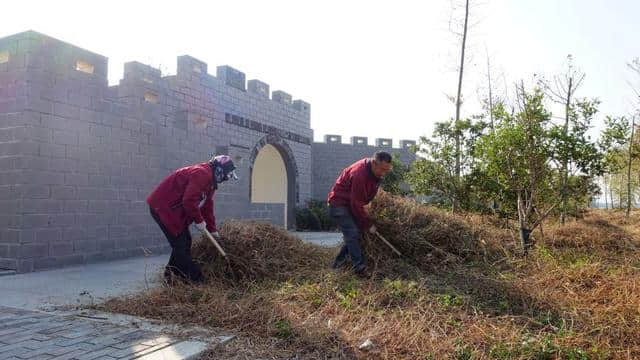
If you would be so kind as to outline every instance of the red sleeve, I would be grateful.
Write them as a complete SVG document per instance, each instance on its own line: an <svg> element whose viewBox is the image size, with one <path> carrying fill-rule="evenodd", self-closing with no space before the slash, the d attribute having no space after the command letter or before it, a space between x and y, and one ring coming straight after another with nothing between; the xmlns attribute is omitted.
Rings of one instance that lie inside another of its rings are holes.
<svg viewBox="0 0 640 360"><path fill-rule="evenodd" d="M351 181L350 206L353 215L360 228L364 231L372 225L364 206L366 205L366 191L365 180L361 174L353 174Z"/></svg>
<svg viewBox="0 0 640 360"><path fill-rule="evenodd" d="M204 219L199 208L199 204L201 200L202 192L207 191L207 187L209 184L209 177L205 170L199 170L192 173L184 193L182 201L185 213L197 223L201 223Z"/></svg>
<svg viewBox="0 0 640 360"><path fill-rule="evenodd" d="M208 230L213 233L217 231L214 212L214 201L213 199L214 191L208 191L207 198L202 210L203 215L206 222Z"/></svg>

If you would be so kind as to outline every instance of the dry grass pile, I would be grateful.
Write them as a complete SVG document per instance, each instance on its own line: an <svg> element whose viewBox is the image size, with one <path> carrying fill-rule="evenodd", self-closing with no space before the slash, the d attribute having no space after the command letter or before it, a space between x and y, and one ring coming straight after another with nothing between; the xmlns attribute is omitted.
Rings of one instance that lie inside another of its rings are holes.
<svg viewBox="0 0 640 360"><path fill-rule="evenodd" d="M625 252L636 250L636 244L631 233L615 223L621 221L616 213L611 214L614 219L605 219L597 210L586 214L584 218L578 221L570 221L563 225L559 223L552 224L549 228L551 236L545 239L545 243L550 246L557 248L604 251L617 256Z"/></svg>
<svg viewBox="0 0 640 360"><path fill-rule="evenodd" d="M407 260L421 269L431 269L450 263L460 263L482 255L485 259L489 254L493 257L503 254L502 249L513 244L507 230L497 229L494 223L487 223L482 216L468 215L453 215L437 208L424 206L410 199L400 198L381 191L369 207L369 214L376 225L379 233L404 255L399 261L390 248L377 236L366 234L363 248L368 260L387 274L405 276L406 268L402 261ZM496 232L503 233L498 236L494 236Z"/></svg>
<svg viewBox="0 0 640 360"><path fill-rule="evenodd" d="M233 281L276 280L285 280L303 276L310 271L320 268L328 262L329 252L325 249L305 243L285 230L268 224L227 221L220 229L222 239L218 242L227 254L227 262L209 241L201 238L193 246L193 259L200 264L207 281L218 280Z"/></svg>
<svg viewBox="0 0 640 360"><path fill-rule="evenodd" d="M240 341L225 348L212 350L208 355L211 359L297 358L314 359L626 359L640 359L640 252L636 245L640 237L632 220L622 224L617 213L589 211L584 218L563 226L555 223L545 224L544 238L536 231L537 246L526 258L516 255L517 233L502 220L480 215L453 215L382 194L373 203L370 211L384 236L411 259L409 264L392 253L381 241L371 238L365 244L367 255L389 277L361 280L349 272L333 272L327 268L337 249L326 249L304 244L283 231L269 225L229 222L222 228L224 248L229 252L235 279L210 244L201 242L195 252L205 268L207 284L200 286L157 287L129 297L113 299L99 306L105 310L163 319L180 323L222 328L240 335ZM374 347L364 352L357 347L366 339L372 339ZM406 276L417 268L415 276Z"/></svg>

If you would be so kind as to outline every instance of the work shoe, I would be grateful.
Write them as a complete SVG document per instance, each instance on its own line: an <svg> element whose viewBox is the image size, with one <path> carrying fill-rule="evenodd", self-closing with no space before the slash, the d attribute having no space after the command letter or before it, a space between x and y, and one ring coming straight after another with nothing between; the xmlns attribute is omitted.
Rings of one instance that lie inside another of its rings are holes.
<svg viewBox="0 0 640 360"><path fill-rule="evenodd" d="M332 265L333 266L331 266L333 270L337 270L341 268L345 265L347 260L346 257L339 260L337 258Z"/></svg>
<svg viewBox="0 0 640 360"><path fill-rule="evenodd" d="M179 284L180 280L178 280L176 276L175 276L171 273L165 273L164 276L164 283L163 281L164 286L168 287L172 287Z"/></svg>
<svg viewBox="0 0 640 360"><path fill-rule="evenodd" d="M372 275L366 265L361 265L354 269L354 273L359 277L363 279L370 279Z"/></svg>

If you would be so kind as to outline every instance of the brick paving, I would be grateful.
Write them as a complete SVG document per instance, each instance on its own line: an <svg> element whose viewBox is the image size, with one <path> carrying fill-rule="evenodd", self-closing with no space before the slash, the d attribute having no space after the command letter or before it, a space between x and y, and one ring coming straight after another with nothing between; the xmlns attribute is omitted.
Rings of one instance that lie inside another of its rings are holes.
<svg viewBox="0 0 640 360"><path fill-rule="evenodd" d="M139 329L133 326L128 327L107 322L81 318L71 315L60 315L0 306L0 359L14 360L41 359L71 360L112 359L132 359L149 357L180 359L190 357L194 354L170 352L171 356L167 357L164 353L178 345L182 348L189 345L204 349L206 344L202 343L185 341L153 331Z"/></svg>

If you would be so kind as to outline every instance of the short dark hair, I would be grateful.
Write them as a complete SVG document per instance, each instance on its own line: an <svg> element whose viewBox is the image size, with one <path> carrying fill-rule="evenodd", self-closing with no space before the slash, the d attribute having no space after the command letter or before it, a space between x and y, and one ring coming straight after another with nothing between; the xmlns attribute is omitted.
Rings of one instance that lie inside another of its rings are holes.
<svg viewBox="0 0 640 360"><path fill-rule="evenodd" d="M391 163L392 161L392 155L385 151L378 151L374 154L373 158L377 161L375 162L384 162Z"/></svg>

